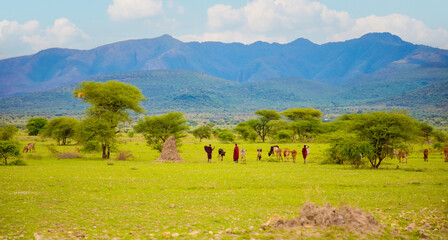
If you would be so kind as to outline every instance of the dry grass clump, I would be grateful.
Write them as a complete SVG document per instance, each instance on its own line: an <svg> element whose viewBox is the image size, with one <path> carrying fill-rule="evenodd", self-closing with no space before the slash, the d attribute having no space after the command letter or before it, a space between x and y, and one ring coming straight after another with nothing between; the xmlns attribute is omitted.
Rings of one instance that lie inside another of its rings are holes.
<svg viewBox="0 0 448 240"><path fill-rule="evenodd" d="M121 160L123 161L128 159L131 158L133 159L134 157L131 151L122 151L120 152L119 152L117 156L117 160Z"/></svg>
<svg viewBox="0 0 448 240"><path fill-rule="evenodd" d="M68 152L64 153L58 153L55 155L59 158L64 159L79 158L81 156L76 152Z"/></svg>

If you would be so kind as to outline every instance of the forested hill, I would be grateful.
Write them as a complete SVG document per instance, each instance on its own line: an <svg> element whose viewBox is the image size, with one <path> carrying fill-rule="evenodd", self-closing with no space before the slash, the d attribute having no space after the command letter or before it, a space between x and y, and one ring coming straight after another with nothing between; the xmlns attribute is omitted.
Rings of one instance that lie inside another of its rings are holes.
<svg viewBox="0 0 448 240"><path fill-rule="evenodd" d="M412 82L403 88L399 83L391 86L402 89L401 93L413 90L425 85L434 83L448 77L448 51L414 44L403 41L398 37L387 33L371 33L360 38L347 41L318 45L301 38L286 44L258 42L248 45L238 43L198 42L185 43L166 35L152 39L131 40L105 45L89 50L52 49L44 50L33 55L0 60L0 97L4 98L20 94L43 91L71 85L95 76L118 73L162 69L180 69L206 73L211 76L236 82L256 82L274 78L307 79L334 86L353 87L369 86L366 92L370 92L377 82L386 85L385 81L395 81L404 73L412 73ZM396 91L392 88L391 95ZM372 94L372 98L379 97Z"/></svg>

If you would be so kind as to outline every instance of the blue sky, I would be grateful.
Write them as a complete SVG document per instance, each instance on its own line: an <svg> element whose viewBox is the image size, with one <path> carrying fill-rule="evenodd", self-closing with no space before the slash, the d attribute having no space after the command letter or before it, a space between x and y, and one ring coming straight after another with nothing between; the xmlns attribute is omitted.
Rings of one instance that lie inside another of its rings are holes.
<svg viewBox="0 0 448 240"><path fill-rule="evenodd" d="M410 42L448 49L448 1L443 0L277 0L61 0L0 0L0 59L30 54L46 48L57 47L83 49L90 49L104 44L131 39L152 38L165 34L169 34L182 41L213 41L250 43L259 41L287 43L301 37L306 38L316 43L322 43L345 40L359 37L368 32L391 32Z"/></svg>

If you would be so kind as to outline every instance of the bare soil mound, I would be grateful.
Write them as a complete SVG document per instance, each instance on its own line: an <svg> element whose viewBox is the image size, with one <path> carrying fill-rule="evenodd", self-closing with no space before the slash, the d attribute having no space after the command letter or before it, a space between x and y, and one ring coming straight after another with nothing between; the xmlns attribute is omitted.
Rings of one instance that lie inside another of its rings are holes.
<svg viewBox="0 0 448 240"><path fill-rule="evenodd" d="M183 162L183 160L180 156L177 149L177 141L174 136L170 136L163 145L162 147L162 151L160 157L155 161L170 162Z"/></svg>
<svg viewBox="0 0 448 240"><path fill-rule="evenodd" d="M356 233L376 233L380 231L382 227L382 225L374 219L373 215L365 212L358 208L357 209L353 209L347 206L344 206L338 209L331 206L331 204L321 207L309 202L303 205L299 217L295 219L289 219L285 220L278 216L273 216L269 221L262 225L262 228L277 228L284 229L306 227L304 228L319 227L329 227L333 226L340 227L348 231Z"/></svg>

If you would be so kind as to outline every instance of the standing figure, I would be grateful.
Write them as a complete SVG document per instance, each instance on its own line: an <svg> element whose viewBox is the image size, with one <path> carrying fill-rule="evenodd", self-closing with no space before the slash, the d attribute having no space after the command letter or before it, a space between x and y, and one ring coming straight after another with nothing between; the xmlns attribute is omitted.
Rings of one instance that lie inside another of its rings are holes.
<svg viewBox="0 0 448 240"><path fill-rule="evenodd" d="M244 149L241 149L241 163L246 163L246 151L248 150Z"/></svg>
<svg viewBox="0 0 448 240"><path fill-rule="evenodd" d="M206 151L209 164L211 162L212 154L212 153L214 149L214 146L212 149L211 144L208 145L210 146L204 146L204 150Z"/></svg>
<svg viewBox="0 0 448 240"><path fill-rule="evenodd" d="M304 164L306 164L306 158L308 154L307 147L305 144L304 147L302 149L302 155L304 159Z"/></svg>
<svg viewBox="0 0 448 240"><path fill-rule="evenodd" d="M424 161L428 161L428 157L429 151L428 149L424 149L423 154L424 152Z"/></svg>
<svg viewBox="0 0 448 240"><path fill-rule="evenodd" d="M260 160L261 162L262 154L262 149L261 148L257 148L257 160Z"/></svg>
<svg viewBox="0 0 448 240"><path fill-rule="evenodd" d="M237 163L238 163L239 155L239 148L236 143L235 145L233 157L234 162Z"/></svg>

